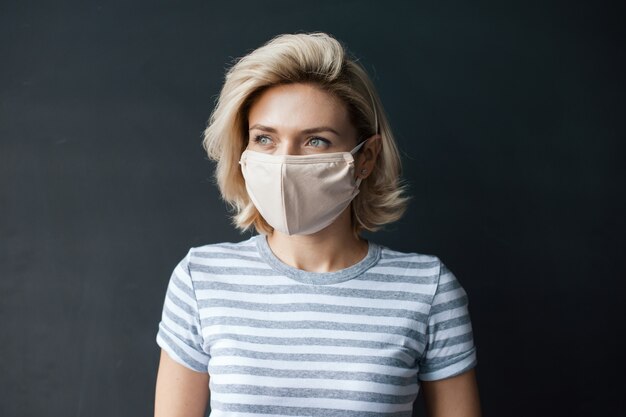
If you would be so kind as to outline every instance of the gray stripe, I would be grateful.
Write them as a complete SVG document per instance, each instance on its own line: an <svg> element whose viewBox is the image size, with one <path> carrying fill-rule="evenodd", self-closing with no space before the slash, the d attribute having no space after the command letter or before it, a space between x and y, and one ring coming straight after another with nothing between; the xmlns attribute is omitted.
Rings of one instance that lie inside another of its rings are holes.
<svg viewBox="0 0 626 417"><path fill-rule="evenodd" d="M431 312L431 316L444 311L453 309L467 305L467 295L462 296L453 300L433 306L432 305Z"/></svg>
<svg viewBox="0 0 626 417"><path fill-rule="evenodd" d="M190 326L190 323L186 321L179 316L172 312L164 305L163 314L164 315L177 324L188 331L195 336L199 334L198 330L196 326ZM168 329L173 333L178 334L178 332L174 331L168 327ZM165 323L162 324L166 327ZM182 336L184 335L179 335Z"/></svg>
<svg viewBox="0 0 626 417"><path fill-rule="evenodd" d="M237 404L223 403L216 400L212 399L211 403L212 409L223 411L252 413L261 414L275 414L295 416L326 417L379 417L383 416L388 417L411 417L412 411L388 413L342 410L323 408L297 407L271 406L259 405Z"/></svg>
<svg viewBox="0 0 626 417"><path fill-rule="evenodd" d="M263 359L281 361L319 362L356 363L363 363L374 364L405 369L413 364L407 364L406 362L396 358L380 356L367 356L331 354L300 354L267 352L261 352L244 349L228 348L215 348L211 350L212 356L234 356L255 359Z"/></svg>
<svg viewBox="0 0 626 417"><path fill-rule="evenodd" d="M187 285L185 283L178 275L179 274L175 273L172 276L171 283L175 285L181 292L183 292L190 297L190 298L195 299L195 294L191 288Z"/></svg>
<svg viewBox="0 0 626 417"><path fill-rule="evenodd" d="M182 341L185 345L190 346L198 346L197 342L194 340L184 336L187 336L185 335L181 335L174 330L169 327L165 323L161 322L160 324L160 328L159 330L163 329L168 332L174 335L176 342L178 346Z"/></svg>
<svg viewBox="0 0 626 417"><path fill-rule="evenodd" d="M231 250L253 252L257 252L256 244L248 240L243 242L233 243L227 243L211 244L195 248L193 251L193 255L202 253L205 254L212 252L203 252L203 248L220 249L227 249Z"/></svg>
<svg viewBox="0 0 626 417"><path fill-rule="evenodd" d="M315 379L347 380L372 382L397 386L409 386L415 384L416 380L415 376L409 377L404 377L385 375L376 373L360 372L324 371L318 370L289 370L258 367L253 367L232 365L212 366L209 364L209 373L216 378L220 375L238 374L249 375L264 376L282 378L295 378L300 379L304 378ZM407 373L411 372L407 368Z"/></svg>
<svg viewBox="0 0 626 417"><path fill-rule="evenodd" d="M400 335L424 343L425 339L425 335L409 328L398 326L391 326L375 325L321 321L308 320L294 321L275 321L234 317L212 316L202 320L203 325L208 326L212 325L229 326L246 326L259 329L304 329L325 330L346 331L368 333L376 333Z"/></svg>
<svg viewBox="0 0 626 417"><path fill-rule="evenodd" d="M394 317L410 319L421 323L425 323L428 315L414 311L404 309L382 308L373 308L353 306L346 306L330 304L306 303L294 303L276 304L258 303L234 300L228 300L216 298L214 299L210 298L198 300L199 308L224 307L244 310L266 312L320 312L351 315L355 315L379 317Z"/></svg>
<svg viewBox="0 0 626 417"><path fill-rule="evenodd" d="M436 324L428 326L427 333L432 334L436 332L453 328L468 324L470 324L470 317L468 313L466 315L448 320L437 322Z"/></svg>
<svg viewBox="0 0 626 417"><path fill-rule="evenodd" d="M423 363L420 361L420 373L433 372L437 370L442 369L450 365L461 361L465 359L475 353L475 348L473 347L467 351L460 354L458 353L451 355L433 358L430 359L426 358L423 359Z"/></svg>
<svg viewBox="0 0 626 417"><path fill-rule="evenodd" d="M430 349L437 349L445 347L449 347L468 342L473 340L471 330L470 332L457 336L451 337L441 340L435 340L435 342L430 344Z"/></svg>
<svg viewBox="0 0 626 417"><path fill-rule="evenodd" d="M281 276L275 270L250 267L241 267L236 265L230 266L209 266L190 262L189 265L190 270L194 272L199 272L207 274L228 275L245 275L250 277L261 276Z"/></svg>
<svg viewBox="0 0 626 417"><path fill-rule="evenodd" d="M382 254L381 259L410 259L415 260L419 254L415 253L407 253L394 251L385 246L381 246L382 250ZM434 256L432 255L426 255L429 256Z"/></svg>
<svg viewBox="0 0 626 417"><path fill-rule="evenodd" d="M188 314L192 316L196 316L197 312L195 308L189 305L185 302L179 298L170 290L168 290L167 293L167 298L178 307L183 310Z"/></svg>
<svg viewBox="0 0 626 417"><path fill-rule="evenodd" d="M460 284L457 280L453 280L443 284L438 285L437 294L441 294L458 289L460 288Z"/></svg>
<svg viewBox="0 0 626 417"><path fill-rule="evenodd" d="M348 289L325 286L305 285L243 285L213 282L207 281L200 281L196 283L196 290L219 290L243 293L260 294L302 294L325 295L344 297L397 300L429 303L433 295L398 291L372 290Z"/></svg>
<svg viewBox="0 0 626 417"><path fill-rule="evenodd" d="M399 283L403 283L425 285L436 285L439 275L437 274L425 276L403 275L394 275L381 273L367 272L356 278L354 278L354 281L362 281ZM379 265L382 267L388 265Z"/></svg>
<svg viewBox="0 0 626 417"><path fill-rule="evenodd" d="M162 338L169 348L187 364L195 370L207 372L207 366L204 364L199 362L190 356L183 350L179 346L180 342L176 342L169 337L165 332L159 331L158 335Z"/></svg>
<svg viewBox="0 0 626 417"><path fill-rule="evenodd" d="M315 338L311 337L293 338L272 337L244 335L229 333L220 333L219 335L209 336L204 340L210 342L228 340L240 341L250 343L270 345L285 345L283 346L296 345L325 346L350 347L378 349L398 348L395 344L371 341L347 339ZM417 352L407 347L403 351L410 356L417 357Z"/></svg>
<svg viewBox="0 0 626 417"><path fill-rule="evenodd" d="M440 265L440 261L405 261L401 259L398 259L391 262L378 263L377 267L393 267L409 269L430 269L436 267ZM382 260L386 259L384 256L380 259Z"/></svg>
<svg viewBox="0 0 626 417"><path fill-rule="evenodd" d="M234 253L210 252L203 252L201 253L195 253L194 255L199 258L208 259L228 259L234 261L232 262L236 262L239 260L246 260L250 261L263 262L259 256L246 255Z"/></svg>
<svg viewBox="0 0 626 417"><path fill-rule="evenodd" d="M416 384L415 393L410 395L392 395L369 392L329 389L293 388L282 388L248 385L214 384L211 388L211 392L221 393L238 394L255 395L281 397L311 398L328 399L337 399L367 402L393 404L408 404L413 402L416 398L418 389Z"/></svg>

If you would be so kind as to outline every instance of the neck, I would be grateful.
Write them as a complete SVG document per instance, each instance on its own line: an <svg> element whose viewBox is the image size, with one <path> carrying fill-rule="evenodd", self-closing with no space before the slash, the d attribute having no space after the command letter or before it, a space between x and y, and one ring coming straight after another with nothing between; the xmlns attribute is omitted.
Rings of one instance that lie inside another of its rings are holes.
<svg viewBox="0 0 626 417"><path fill-rule="evenodd" d="M352 233L350 205L333 224L318 232L308 235L288 235L275 231L267 238L269 246L277 257L286 264L299 269L310 272L331 272L346 268L357 263L367 255L368 245L364 239L356 236Z"/></svg>

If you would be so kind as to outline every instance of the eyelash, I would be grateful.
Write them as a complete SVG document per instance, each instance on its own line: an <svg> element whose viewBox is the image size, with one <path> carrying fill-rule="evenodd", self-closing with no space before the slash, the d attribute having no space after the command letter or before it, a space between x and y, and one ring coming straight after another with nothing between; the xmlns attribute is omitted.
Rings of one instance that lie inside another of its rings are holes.
<svg viewBox="0 0 626 417"><path fill-rule="evenodd" d="M326 139L321 137L314 136L310 138L309 137L308 142L309 142L313 140L318 140L322 142L323 146L330 146L331 144L331 142L330 141Z"/></svg>

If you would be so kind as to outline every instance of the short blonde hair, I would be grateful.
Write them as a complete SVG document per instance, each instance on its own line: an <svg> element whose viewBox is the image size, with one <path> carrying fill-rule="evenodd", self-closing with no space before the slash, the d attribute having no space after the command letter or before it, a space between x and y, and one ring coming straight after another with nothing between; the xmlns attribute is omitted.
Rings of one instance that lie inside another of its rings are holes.
<svg viewBox="0 0 626 417"><path fill-rule="evenodd" d="M223 87L204 134L203 145L209 157L217 162L215 177L223 199L234 209L233 222L242 232L254 226L259 233L271 234L274 230L262 217L248 195L239 164L240 156L247 146L248 136L248 113L253 102L262 92L273 86L292 83L310 83L339 98L346 104L350 118L360 138L365 139L379 132L382 138L381 150L371 175L360 184L360 192L351 203L353 231L357 234L362 230L375 231L385 224L398 220L405 211L408 198L404 195L405 187L400 180L401 166L399 153L381 103L373 84L365 71L356 59L351 58L342 44L329 34L317 33L280 35L238 60L227 72Z"/></svg>

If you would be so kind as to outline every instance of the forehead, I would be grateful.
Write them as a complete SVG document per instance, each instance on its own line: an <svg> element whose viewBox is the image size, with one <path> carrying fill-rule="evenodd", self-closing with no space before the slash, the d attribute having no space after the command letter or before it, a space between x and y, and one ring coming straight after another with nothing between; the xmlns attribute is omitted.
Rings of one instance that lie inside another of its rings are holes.
<svg viewBox="0 0 626 417"><path fill-rule="evenodd" d="M312 84L295 83L270 87L261 94L253 103L248 114L248 121L250 125L257 123L277 128L292 129L305 129L323 125L331 126L340 130L349 130L353 127L350 122L347 107L343 101L332 94Z"/></svg>

